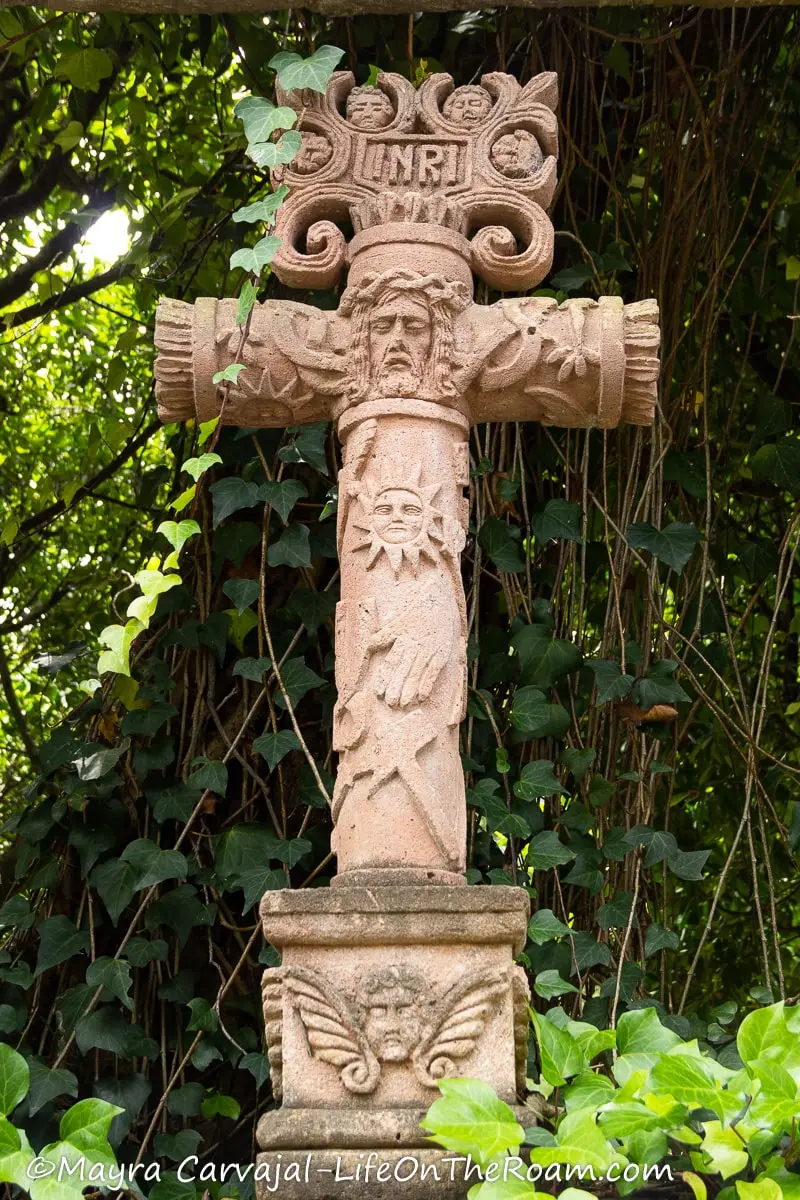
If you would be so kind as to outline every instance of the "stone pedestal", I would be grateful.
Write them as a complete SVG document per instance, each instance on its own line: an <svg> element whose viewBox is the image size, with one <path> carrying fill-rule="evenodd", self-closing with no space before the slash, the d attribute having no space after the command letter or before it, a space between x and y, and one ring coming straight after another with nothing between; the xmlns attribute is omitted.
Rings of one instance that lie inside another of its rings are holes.
<svg viewBox="0 0 800 1200"><path fill-rule="evenodd" d="M527 986L523 971L512 962L524 944L530 902L522 888L424 884L413 886L338 886L328 889L270 892L261 903L264 936L282 953L282 966L265 971L263 986L264 1014L273 1087L283 1106L262 1116L258 1129L261 1170L270 1172L270 1184L280 1178L280 1195L354 1199L369 1195L416 1197L436 1188L441 1197L465 1195L464 1166L451 1162L454 1156L431 1146L418 1122L438 1095L438 1080L449 1075L475 1076L491 1084L503 1099L513 1104L523 1085L527 1050ZM270 1195L262 1179L259 1194Z"/></svg>

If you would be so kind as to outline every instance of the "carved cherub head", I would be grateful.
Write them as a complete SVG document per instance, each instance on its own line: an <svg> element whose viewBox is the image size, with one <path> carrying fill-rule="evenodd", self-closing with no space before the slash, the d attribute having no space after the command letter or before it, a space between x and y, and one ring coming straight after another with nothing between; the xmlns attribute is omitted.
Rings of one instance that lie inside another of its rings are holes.
<svg viewBox="0 0 800 1200"><path fill-rule="evenodd" d="M482 87L475 85L465 85L455 89L447 99L443 107L443 114L446 120L465 127L472 127L478 124L488 116L492 106L490 96Z"/></svg>
<svg viewBox="0 0 800 1200"><path fill-rule="evenodd" d="M425 997L428 986L422 974L403 966L387 966L370 973L363 982L360 999L363 1016L364 1033L378 1061L382 1063L401 1063L407 1061L418 1044L424 1023Z"/></svg>
<svg viewBox="0 0 800 1200"><path fill-rule="evenodd" d="M301 135L302 141L301 149L293 161L291 169L296 173L304 175L311 174L325 166L331 158L333 151L331 144L325 136L308 131L303 131Z"/></svg>
<svg viewBox="0 0 800 1200"><path fill-rule="evenodd" d="M363 484L356 485L354 494L358 495L362 515L354 519L354 525L363 535L353 550L368 549L367 567L371 567L384 553L397 577L405 558L415 573L421 556L427 557L432 563L438 561L439 552L444 543L443 514L433 506L433 501L440 489L441 484L421 485L421 463L404 472L396 469L386 470L371 490Z"/></svg>
<svg viewBox="0 0 800 1200"><path fill-rule="evenodd" d="M344 293L339 313L352 316L352 362L349 391L352 402L389 396L441 400L457 395L453 378L453 320L469 303L468 290L464 284L432 276L423 276L404 268L394 268L377 276L368 276Z"/></svg>
<svg viewBox="0 0 800 1200"><path fill-rule="evenodd" d="M352 88L347 98L346 105L346 116L351 125L360 130L369 132L384 129L392 122L395 114L389 97L376 87L368 85Z"/></svg>
<svg viewBox="0 0 800 1200"><path fill-rule="evenodd" d="M491 147L490 158L496 169L507 178L519 179L532 177L541 166L543 159L541 150L535 137L528 130L518 129L499 138Z"/></svg>

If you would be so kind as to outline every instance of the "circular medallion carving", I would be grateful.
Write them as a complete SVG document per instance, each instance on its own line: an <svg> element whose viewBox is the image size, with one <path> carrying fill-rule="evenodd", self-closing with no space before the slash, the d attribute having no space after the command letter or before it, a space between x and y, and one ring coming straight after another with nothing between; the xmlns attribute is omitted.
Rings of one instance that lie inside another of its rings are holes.
<svg viewBox="0 0 800 1200"><path fill-rule="evenodd" d="M516 129L499 137L491 147L490 154L491 163L500 174L510 179L528 179L533 177L542 166L543 156L539 143L532 133L524 129Z"/></svg>
<svg viewBox="0 0 800 1200"><path fill-rule="evenodd" d="M291 170L297 174L308 176L322 169L331 159L333 152L333 148L328 138L321 134L303 130L302 135L302 144L301 148L291 165Z"/></svg>

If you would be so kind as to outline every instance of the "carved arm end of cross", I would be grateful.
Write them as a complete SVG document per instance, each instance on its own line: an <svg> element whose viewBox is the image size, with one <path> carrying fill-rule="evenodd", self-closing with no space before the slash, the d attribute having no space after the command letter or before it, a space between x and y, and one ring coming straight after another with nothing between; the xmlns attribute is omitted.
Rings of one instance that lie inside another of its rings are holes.
<svg viewBox="0 0 800 1200"><path fill-rule="evenodd" d="M275 427L330 419L332 397L340 390L346 359L335 315L293 301L270 301L254 306L246 339L237 320L237 301L230 299L201 298L192 304L169 298L160 300L156 316L155 342L158 352L154 368L159 416L164 423L196 418L202 422L220 415L223 423L243 427ZM225 404L223 388L214 383L214 376L236 362L244 366L235 383L229 384Z"/></svg>
<svg viewBox="0 0 800 1200"><path fill-rule="evenodd" d="M651 299L625 305L620 297L603 297L598 301L576 298L559 305L551 298L529 297L503 301L485 308L475 306L469 315L472 355L466 355L467 395L473 421L536 420L549 426L610 428L622 424L651 425L657 400L660 334L657 302ZM481 346L489 351L481 356Z"/></svg>

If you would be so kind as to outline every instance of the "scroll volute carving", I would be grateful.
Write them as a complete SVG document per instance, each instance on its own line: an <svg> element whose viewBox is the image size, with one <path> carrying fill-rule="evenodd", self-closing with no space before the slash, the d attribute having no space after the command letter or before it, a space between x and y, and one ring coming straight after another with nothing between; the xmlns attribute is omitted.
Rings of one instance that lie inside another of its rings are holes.
<svg viewBox="0 0 800 1200"><path fill-rule="evenodd" d="M480 84L455 87L450 75L436 74L426 79L417 92L404 77L388 73L379 73L376 86L356 86L351 72L335 73L324 96L316 95L306 104L292 93L278 96L301 112L302 149L292 164L274 170L272 178L290 185L290 194L278 213L277 232L284 242L272 266L284 283L300 287L329 287L343 274L352 253L341 227L349 225L358 231L389 224L424 224L451 229L463 237L462 252L474 272L494 287L517 290L537 286L552 263L553 230L545 210L555 193L557 156L556 77L552 72L538 75L523 88L512 76L494 72L483 77Z"/></svg>

